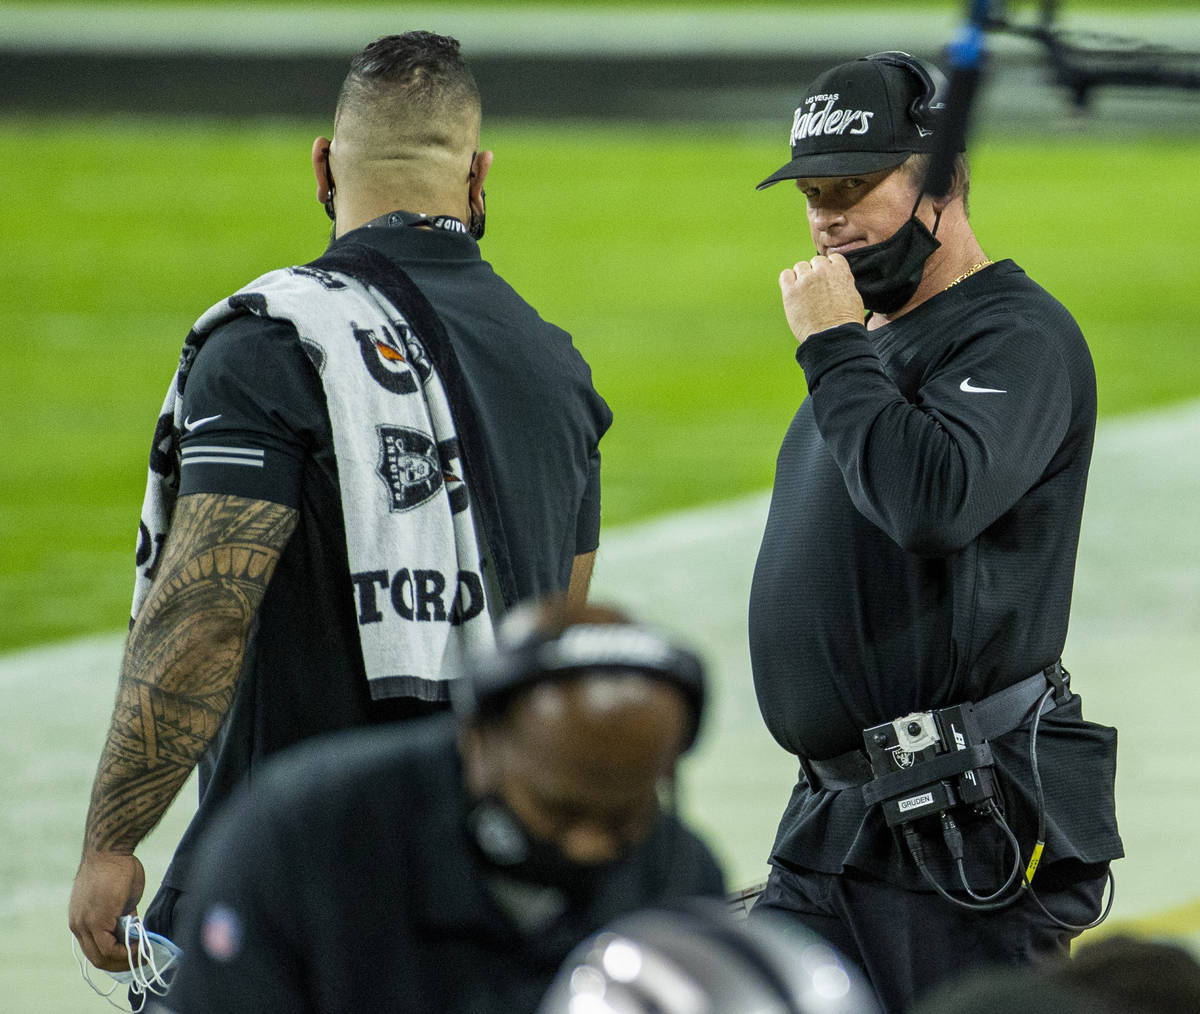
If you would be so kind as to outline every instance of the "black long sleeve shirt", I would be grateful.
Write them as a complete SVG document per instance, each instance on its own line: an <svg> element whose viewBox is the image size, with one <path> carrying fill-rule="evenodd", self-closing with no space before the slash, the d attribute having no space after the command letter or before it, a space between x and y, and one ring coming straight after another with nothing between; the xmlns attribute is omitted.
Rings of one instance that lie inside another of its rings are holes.
<svg viewBox="0 0 1200 1014"><path fill-rule="evenodd" d="M862 746L862 730L912 712L983 699L1059 659L1065 642L1076 553L1096 416L1095 376L1087 343L1067 310L1008 260L977 273L877 331L851 324L813 335L797 351L810 389L787 432L778 459L774 492L752 586L748 627L755 685L765 722L782 747L801 756L824 759ZM848 862L907 881L887 847L856 840L866 814L857 790L815 794L802 783L784 818L775 852L803 866L837 872ZM1110 804L1094 856L1120 853ZM1029 778L1013 768L1011 781L1023 785ZM1080 806L1055 798L1059 812ZM1103 786L1106 764L1094 774Z"/></svg>

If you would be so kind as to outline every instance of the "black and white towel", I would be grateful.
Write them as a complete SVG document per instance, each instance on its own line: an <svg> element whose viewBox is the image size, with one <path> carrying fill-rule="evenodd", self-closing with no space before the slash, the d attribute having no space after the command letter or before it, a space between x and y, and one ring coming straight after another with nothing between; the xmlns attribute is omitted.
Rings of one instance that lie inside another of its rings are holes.
<svg viewBox="0 0 1200 1014"><path fill-rule="evenodd" d="M371 696L443 699L465 653L485 650L494 644L493 629L507 597L487 584L482 549L488 539L479 532L458 431L436 362L402 311L373 285L345 272L327 270L319 260L311 265L277 270L264 275L201 315L188 336L178 369L164 401L154 442L139 532L133 614L135 620L149 590L174 508L178 488L182 393L192 361L211 331L233 317L246 312L291 321L320 375L326 395L337 462L350 568L354 580L393 580L389 593L398 606L358 626ZM418 296L417 313L429 327L428 305Z"/></svg>

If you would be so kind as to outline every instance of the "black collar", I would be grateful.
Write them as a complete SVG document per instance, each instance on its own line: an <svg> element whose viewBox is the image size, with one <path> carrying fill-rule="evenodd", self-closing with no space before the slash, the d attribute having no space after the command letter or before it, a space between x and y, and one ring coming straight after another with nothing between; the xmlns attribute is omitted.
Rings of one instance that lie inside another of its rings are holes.
<svg viewBox="0 0 1200 1014"><path fill-rule="evenodd" d="M378 217L366 223L362 228L372 228L401 226L434 228L456 233L467 234L467 226L460 220L452 216L443 215L433 216L401 210L397 210Z"/></svg>

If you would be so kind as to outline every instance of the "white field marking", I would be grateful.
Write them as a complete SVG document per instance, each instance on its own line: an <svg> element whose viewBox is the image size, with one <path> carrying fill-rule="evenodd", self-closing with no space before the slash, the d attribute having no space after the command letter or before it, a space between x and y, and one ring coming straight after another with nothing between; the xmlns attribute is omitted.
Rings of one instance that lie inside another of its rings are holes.
<svg viewBox="0 0 1200 1014"><path fill-rule="evenodd" d="M1200 880L1188 858L1200 836L1200 813L1177 802L1200 797L1200 772L1191 761L1191 719L1196 712L1196 659L1200 657L1200 531L1194 520L1200 500L1200 401L1103 423L1099 429L1082 533L1071 627L1065 658L1090 719L1120 728L1119 816L1129 858L1117 864L1117 898L1112 921L1136 919L1143 930L1159 913L1200 912ZM726 863L731 889L763 879L767 851L795 772L794 761L774 744L762 726L751 686L745 628L749 582L768 503L764 493L604 531L593 584L593 598L614 602L689 639L709 661L713 698L700 745L685 765L683 805ZM0 657L0 707L9 727L0 744L0 845L11 881L0 914L44 926L48 947L61 936L63 907L45 904L56 891L63 903L74 871L87 795L111 707L123 635L115 634L44 646ZM187 800L181 816L166 822L160 844L143 856L163 865L186 816ZM1200 917L1189 930L1200 944Z"/></svg>
<svg viewBox="0 0 1200 1014"><path fill-rule="evenodd" d="M750 2L710 8L650 7L634 10L617 2L524 9L507 5L430 3L405 8L405 23L436 25L438 31L462 39L467 57L489 54L587 54L664 55L829 53L841 49L847 38L861 36L863 10L826 12L815 20L808 11ZM6 45L23 50L154 52L345 53L347 58L368 40L395 30L394 16L386 8L326 3L281 11L244 6L57 3L5 3ZM1184 48L1200 43L1200 18L1187 11L1146 11L1131 22L1128 15L1086 11L1071 22L1091 29ZM921 51L933 39L950 38L961 20L956 11L909 11L887 25L887 45ZM1020 41L997 35L988 45L998 53L1021 52ZM878 11L891 13L890 5L880 2Z"/></svg>
<svg viewBox="0 0 1200 1014"><path fill-rule="evenodd" d="M1172 930L1178 932L1180 905L1200 898L1200 878L1189 858L1200 838L1200 811L1178 805L1178 800L1200 798L1200 774L1192 760L1190 723L1200 705L1196 661L1200 656L1200 474L1200 401L1104 422L1099 426L1082 528L1070 630L1064 656L1090 720L1119 727L1118 814L1128 858L1116 864L1117 896L1111 921L1174 912ZM745 626L749 584L768 502L766 495L695 509L602 534L592 596L611 600L692 638L712 668L714 716L686 772L690 799L721 798L723 816L708 835L725 861L734 888L763 879L766 855L795 772L794 763L763 731L750 680ZM1200 947L1200 904L1192 905L1190 932ZM1171 813L1169 830L1160 817Z"/></svg>

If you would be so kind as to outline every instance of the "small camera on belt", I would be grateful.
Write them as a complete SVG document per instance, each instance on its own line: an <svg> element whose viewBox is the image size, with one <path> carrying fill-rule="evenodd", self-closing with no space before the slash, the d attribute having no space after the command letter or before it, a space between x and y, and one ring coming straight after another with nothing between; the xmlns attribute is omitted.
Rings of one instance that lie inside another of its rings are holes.
<svg viewBox="0 0 1200 1014"><path fill-rule="evenodd" d="M879 801L889 827L941 812L962 804L980 806L993 796L995 790L990 749L980 735L972 703L962 704L927 712L915 712L863 731L864 744L875 779L863 789L869 801Z"/></svg>

